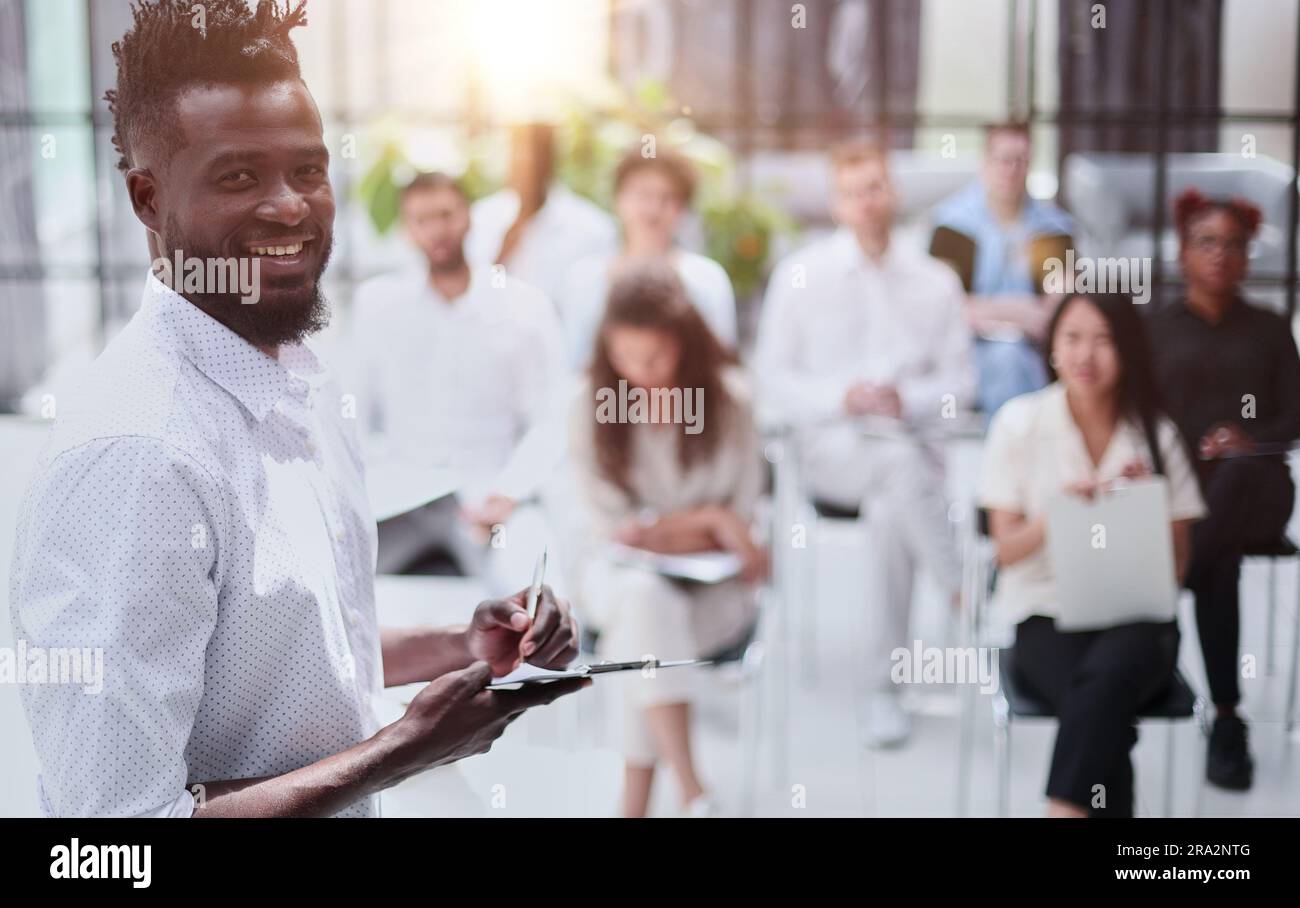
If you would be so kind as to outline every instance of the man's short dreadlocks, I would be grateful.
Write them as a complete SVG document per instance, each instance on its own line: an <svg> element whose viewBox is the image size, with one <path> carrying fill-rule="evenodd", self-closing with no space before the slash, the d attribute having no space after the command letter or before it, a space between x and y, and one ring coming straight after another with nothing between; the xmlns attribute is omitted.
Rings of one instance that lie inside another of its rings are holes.
<svg viewBox="0 0 1300 908"><path fill-rule="evenodd" d="M119 169L125 171L132 166L133 151L145 136L161 143L165 149L174 141L173 102L182 89L198 84L252 83L301 78L297 53L288 33L295 27L306 24L305 0L293 4L272 0L258 0L255 12L245 0L146 0L133 7L134 26L111 48L117 64L117 87L104 95L115 121L114 145L120 153Z"/></svg>

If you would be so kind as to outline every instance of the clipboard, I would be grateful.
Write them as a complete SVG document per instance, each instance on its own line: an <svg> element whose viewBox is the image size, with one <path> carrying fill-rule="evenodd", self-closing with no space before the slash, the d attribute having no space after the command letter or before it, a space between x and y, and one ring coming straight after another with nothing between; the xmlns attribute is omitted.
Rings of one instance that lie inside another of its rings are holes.
<svg viewBox="0 0 1300 908"><path fill-rule="evenodd" d="M1061 494L1048 501L1047 549L1057 592L1056 628L1065 631L1086 631L1143 621L1162 622L1175 620L1179 591L1176 581L1167 484L1161 476L1124 483L1104 491L1092 502Z"/></svg>
<svg viewBox="0 0 1300 908"><path fill-rule="evenodd" d="M611 673L643 670L647 668L657 669L710 664L711 660L692 659L684 660L670 660L647 659L624 662L602 662L589 665L581 665L563 670L547 670L525 665L508 675L494 679L484 689L492 691L504 691L517 690L526 685L544 684L560 680L585 678Z"/></svg>

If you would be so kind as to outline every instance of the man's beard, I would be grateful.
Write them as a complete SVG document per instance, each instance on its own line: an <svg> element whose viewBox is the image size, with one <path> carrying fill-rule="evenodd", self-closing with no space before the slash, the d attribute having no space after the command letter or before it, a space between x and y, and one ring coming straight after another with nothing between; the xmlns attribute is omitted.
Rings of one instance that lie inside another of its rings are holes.
<svg viewBox="0 0 1300 908"><path fill-rule="evenodd" d="M466 261L462 245L452 253L440 260L428 259L430 273L435 275L446 274L455 274L466 266Z"/></svg>
<svg viewBox="0 0 1300 908"><path fill-rule="evenodd" d="M332 236L321 236L315 241L324 243L316 272L305 282L294 284L292 291L265 277L259 265L258 273L260 298L256 302L246 303L238 287L228 287L226 292L200 292L184 290L184 273L173 274L171 286L187 300L255 346L271 347L298 342L324 328L329 322L329 305L322 292L320 278L329 260L332 249ZM204 263L217 259L228 261L230 257L204 249L184 237L174 217L168 219L162 242L164 254L174 270L176 251L180 251L186 261L197 260ZM253 256L236 256L241 265L250 269Z"/></svg>

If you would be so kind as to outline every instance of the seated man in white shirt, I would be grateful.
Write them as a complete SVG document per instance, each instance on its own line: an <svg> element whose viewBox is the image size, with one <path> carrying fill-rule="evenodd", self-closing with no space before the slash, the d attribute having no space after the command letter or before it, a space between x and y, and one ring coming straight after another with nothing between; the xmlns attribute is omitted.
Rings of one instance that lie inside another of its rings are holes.
<svg viewBox="0 0 1300 908"><path fill-rule="evenodd" d="M32 653L72 647L105 653L99 691L68 683L24 684L20 690L41 770L36 787L42 812L57 816L376 816L379 792L427 769L485 751L521 710L567 691L493 693L482 688L523 661L558 668L576 656L576 627L565 605L548 596L531 627L521 594L480 605L467 627L380 629L376 619L373 582L374 530L353 426L343 416L343 397L303 339L329 319L319 280L330 255L334 209L321 117L302 79L290 31L304 23L303 5L261 4L255 14L243 0L209 0L203 33L192 27L189 5L145 0L134 11L134 26L112 49L118 65L116 89L108 95L127 189L155 262L140 310L99 356L76 391L65 396L20 511L11 577L13 634ZM373 705L383 687L429 680L399 720L381 728Z"/></svg>
<svg viewBox="0 0 1300 908"><path fill-rule="evenodd" d="M358 411L371 434L367 439L372 466L391 458L404 464L451 471L458 483L457 492L380 524L378 566L380 573L402 572L432 548L448 549L467 573L482 575L494 593L529 584L536 559L549 536L537 499L563 453L562 383L566 378L559 326L550 302L537 290L490 266L470 268L462 252L470 214L469 203L456 182L442 173L420 174L403 192L400 215L408 236L421 254L423 267L376 278L358 288L353 319L354 358L358 382Z"/></svg>
<svg viewBox="0 0 1300 908"><path fill-rule="evenodd" d="M594 254L572 264L557 302L566 337L570 366L576 370L585 369L592 359L597 331L603 315L612 276L633 264L656 259L668 261L678 273L690 299L722 345L733 351L737 343L737 319L733 288L725 269L713 260L675 245L680 221L690 205L695 189L695 172L688 159L671 149L659 149L655 156L645 157L639 144L627 152L615 171L614 183L615 208L624 238L620 250Z"/></svg>
<svg viewBox="0 0 1300 908"><path fill-rule="evenodd" d="M955 417L972 392L971 338L962 315L963 294L956 275L938 260L890 241L895 198L884 153L856 142L833 151L833 215L841 227L830 237L792 254L775 269L770 281L760 325L755 365L766 409L797 429L805 480L812 498L863 512L869 524L867 555L872 577L868 603L868 645L862 665L872 684L867 738L873 746L902 743L911 726L890 676L892 650L910 645L907 632L915 571L921 565L955 603L960 587L960 560L948 526L940 453L925 439L942 430L946 418ZM865 437L862 417L885 418L897 438Z"/></svg>
<svg viewBox="0 0 1300 908"><path fill-rule="evenodd" d="M541 290L551 300L557 299L567 270L572 263L588 255L612 251L617 245L617 232L613 219L600 207L554 179L554 129L547 123L520 124L511 129L508 186L473 203L470 231L465 242L465 256L472 266L500 264L513 276Z"/></svg>

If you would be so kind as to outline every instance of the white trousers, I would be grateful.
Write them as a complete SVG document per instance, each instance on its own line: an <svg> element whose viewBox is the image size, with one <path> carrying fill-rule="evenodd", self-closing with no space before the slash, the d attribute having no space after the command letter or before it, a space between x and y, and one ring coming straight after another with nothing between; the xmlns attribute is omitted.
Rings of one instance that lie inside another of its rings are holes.
<svg viewBox="0 0 1300 908"><path fill-rule="evenodd" d="M947 596L959 592L962 576L960 556L948 518L942 455L935 449L915 442L863 437L857 429L848 425L822 429L802 440L802 471L807 489L813 497L846 508L859 507L867 526L865 557L869 573L865 670L873 689L890 690L891 654L896 647L911 647L908 632L916 569L924 569Z"/></svg>
<svg viewBox="0 0 1300 908"><path fill-rule="evenodd" d="M648 657L664 660L687 659L710 655L739 640L757 617L757 604L753 589L737 580L711 585L681 583L640 568L599 561L589 563L583 573L582 601L594 606L583 616L601 631L598 646L600 658L615 661L632 661ZM624 706L624 757L633 765L652 766L657 756L643 713L650 706L691 702L705 668L688 666L643 673L622 673L615 682L621 686Z"/></svg>

